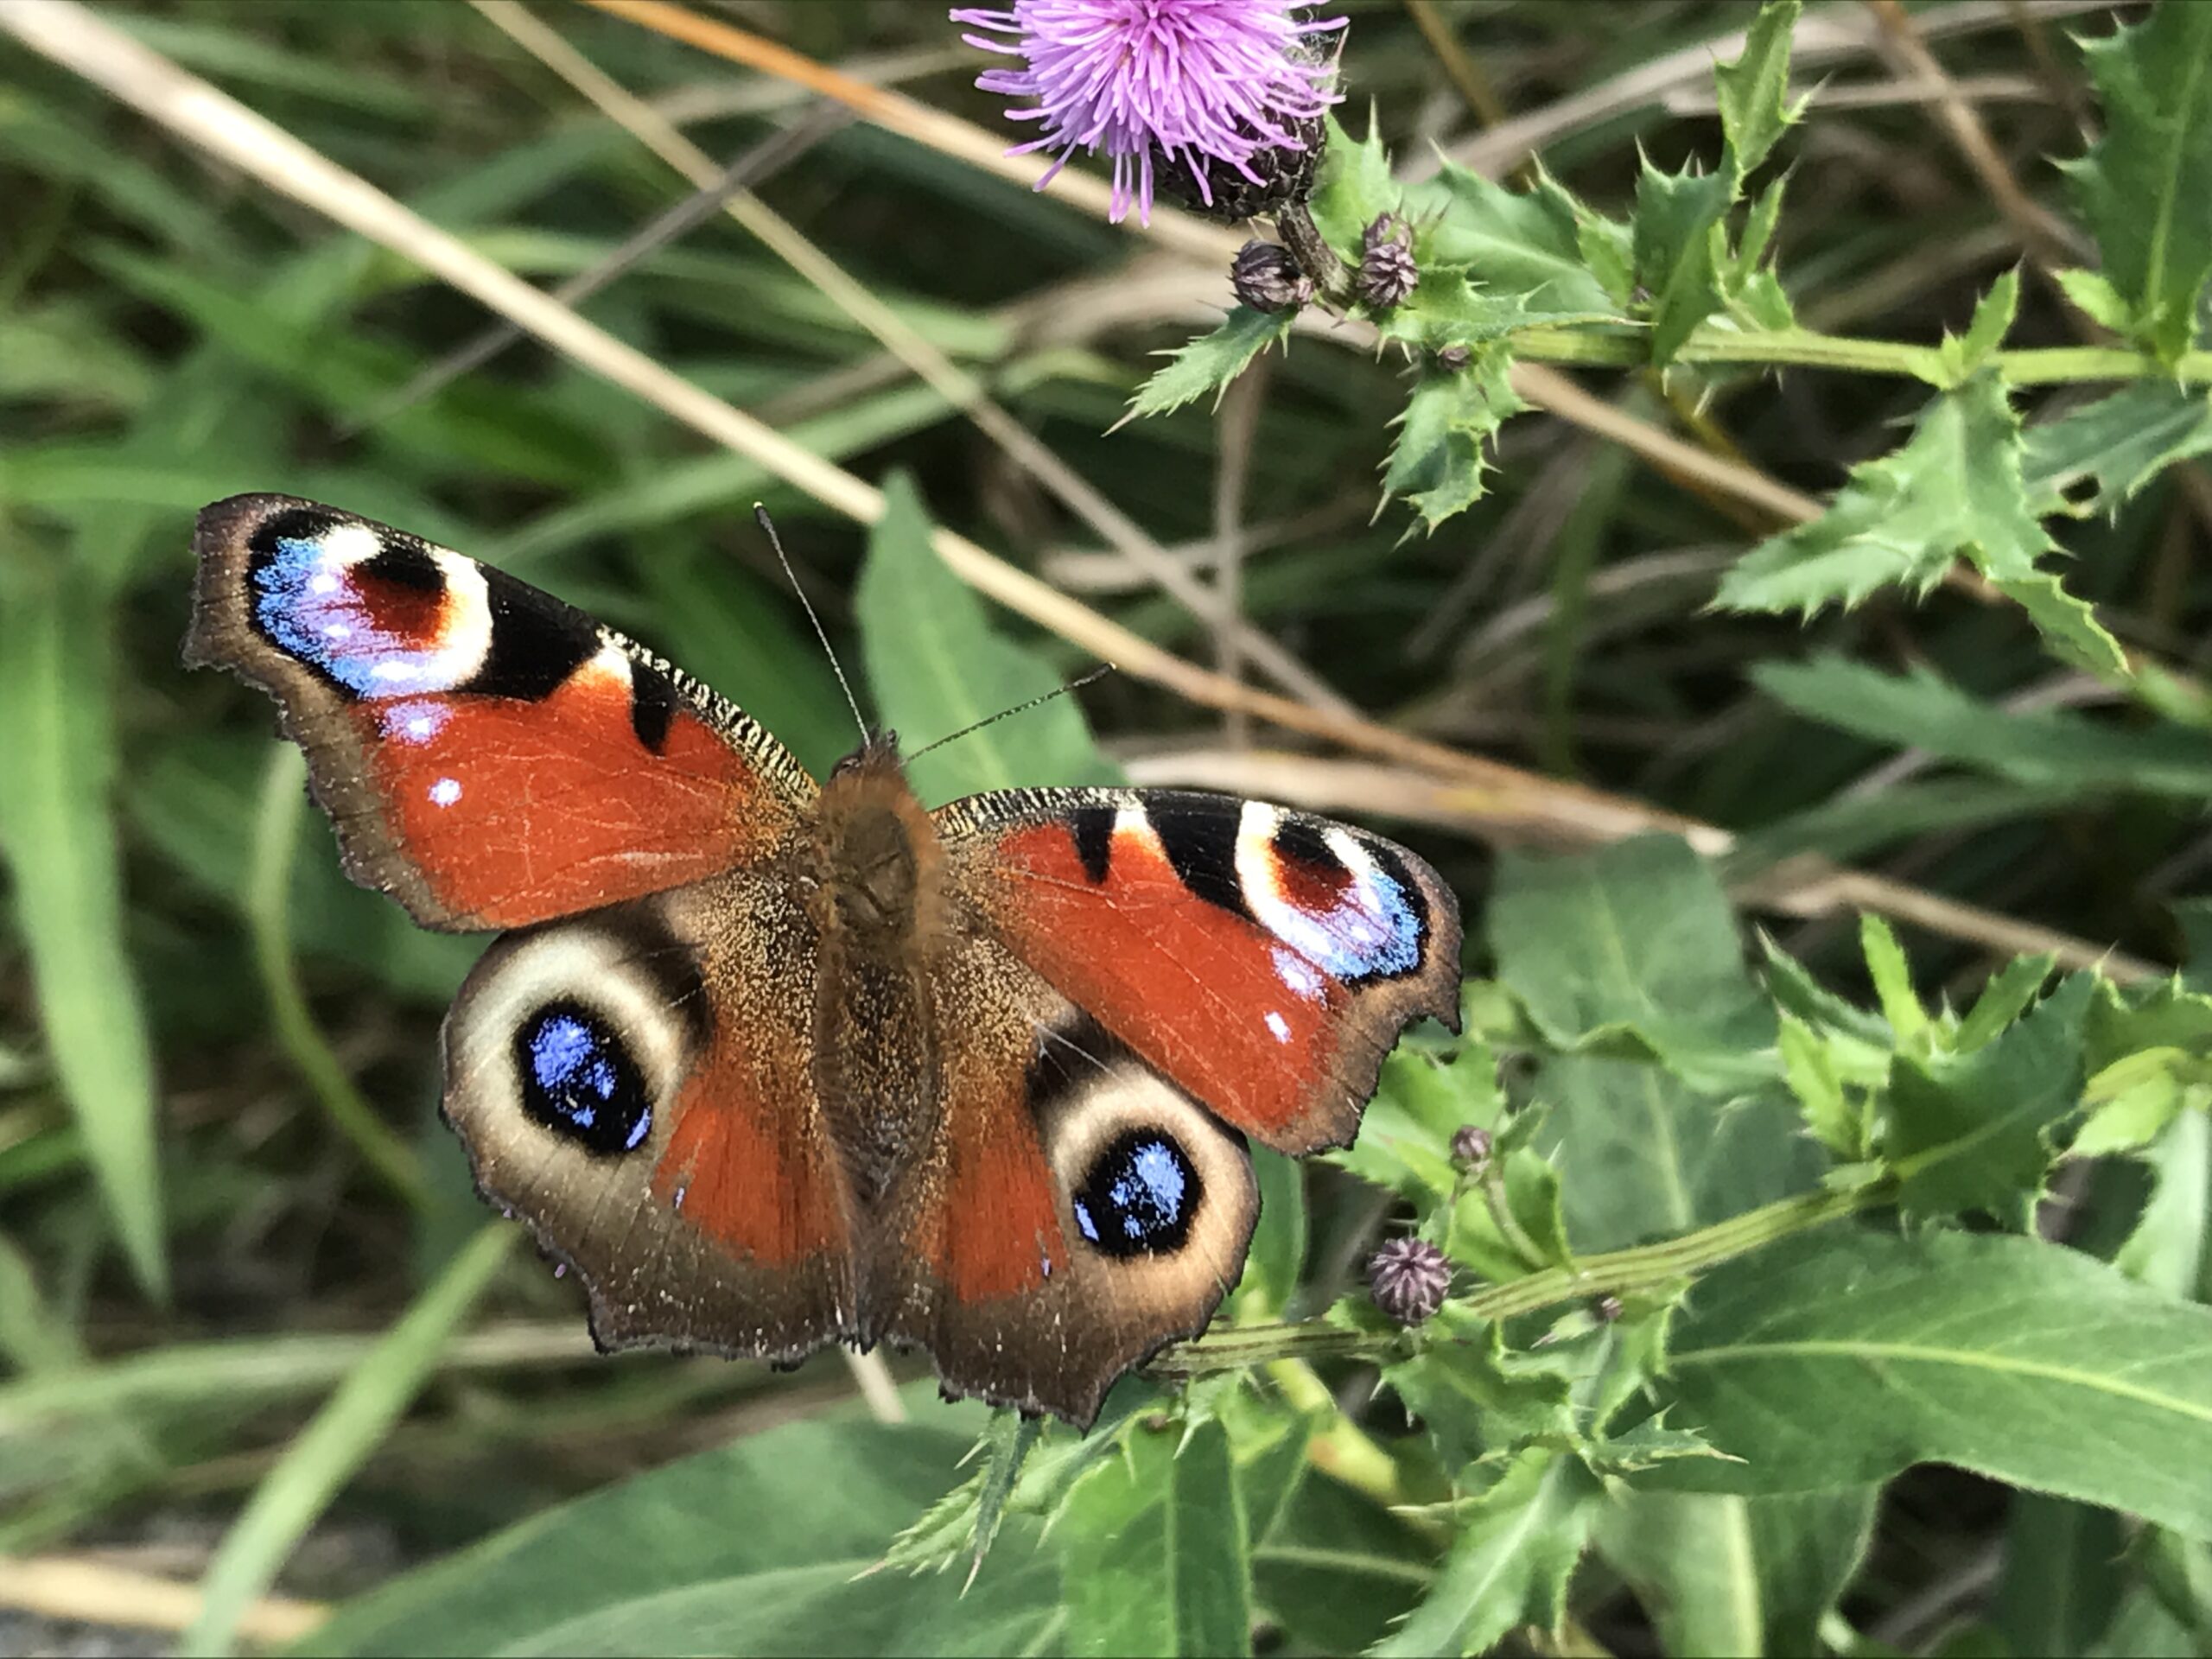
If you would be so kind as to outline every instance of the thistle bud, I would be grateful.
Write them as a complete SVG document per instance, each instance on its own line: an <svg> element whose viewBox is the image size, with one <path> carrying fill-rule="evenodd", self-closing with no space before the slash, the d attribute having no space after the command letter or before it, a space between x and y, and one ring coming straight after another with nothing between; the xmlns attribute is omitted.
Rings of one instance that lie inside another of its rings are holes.
<svg viewBox="0 0 2212 1659"><path fill-rule="evenodd" d="M1456 373L1466 368L1472 359L1472 350L1465 345L1455 343L1443 347L1435 353L1434 361L1439 369L1449 373Z"/></svg>
<svg viewBox="0 0 2212 1659"><path fill-rule="evenodd" d="M1246 243L1235 256L1231 269L1232 285L1238 299L1248 307L1264 313L1279 313L1303 306L1313 297L1314 284L1287 250L1277 245L1255 238Z"/></svg>
<svg viewBox="0 0 2212 1659"><path fill-rule="evenodd" d="M1451 1265L1439 1248L1419 1238L1405 1237L1386 1242L1369 1262L1368 1272L1372 1298L1382 1313L1401 1325L1415 1325L1433 1316L1445 1301L1450 1287Z"/></svg>
<svg viewBox="0 0 2212 1659"><path fill-rule="evenodd" d="M1394 309L1412 294L1418 282L1418 270L1412 249L1410 233L1402 218L1386 213L1368 226L1363 238L1363 251L1356 282L1360 298L1373 310Z"/></svg>
<svg viewBox="0 0 2212 1659"><path fill-rule="evenodd" d="M1487 1163L1494 1149L1494 1139L1491 1132L1480 1127L1470 1124L1463 1126L1453 1134L1450 1144L1450 1154L1454 1164L1463 1170L1471 1172L1478 1169Z"/></svg>

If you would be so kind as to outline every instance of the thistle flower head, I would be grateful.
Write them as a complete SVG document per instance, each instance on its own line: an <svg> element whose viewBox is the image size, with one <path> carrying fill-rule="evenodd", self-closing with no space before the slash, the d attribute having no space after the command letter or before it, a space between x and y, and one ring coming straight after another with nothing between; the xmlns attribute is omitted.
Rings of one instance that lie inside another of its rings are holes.
<svg viewBox="0 0 2212 1659"><path fill-rule="evenodd" d="M1285 172L1269 156L1314 149L1320 114L1338 98L1330 88L1334 64L1306 38L1340 28L1344 20L1305 21L1290 0L1018 0L1012 7L957 7L952 21L988 33L963 35L969 44L1023 60L979 77L980 88L1030 102L1008 111L1011 118L1039 123L1040 136L1009 153L1051 149L1056 156L1038 186L1049 182L1077 149L1108 156L1113 163L1112 219L1119 221L1134 204L1146 223L1154 193L1156 160L1188 173L1201 202L1214 204L1217 167L1259 188Z"/></svg>

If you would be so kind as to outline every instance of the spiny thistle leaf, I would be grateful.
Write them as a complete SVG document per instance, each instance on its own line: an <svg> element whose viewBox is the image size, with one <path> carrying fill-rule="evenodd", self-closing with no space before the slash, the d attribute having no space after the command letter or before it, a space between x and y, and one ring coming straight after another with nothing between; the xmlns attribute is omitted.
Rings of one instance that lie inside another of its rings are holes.
<svg viewBox="0 0 2212 1659"><path fill-rule="evenodd" d="M1724 575L1714 603L1724 609L1814 613L1833 602L1854 607L1880 588L1896 584L1923 596L1961 556L2021 602L2040 630L2069 660L2104 675L2125 673L2125 658L2085 605L2066 594L2035 560L2056 546L2041 527L2024 482L2020 427L2000 379L1984 372L1939 397L1924 411L1910 439L1898 451L1858 467L1822 518L1759 543ZM2001 290L1984 303L1983 326L1967 337L1992 334L2003 310Z"/></svg>
<svg viewBox="0 0 2212 1659"><path fill-rule="evenodd" d="M2067 508L2065 492L2085 481L2093 484L2096 493L2073 511L2113 515L2170 465L2212 450L2212 398L2202 387L2188 387L2161 380L2145 380L2025 431L2022 462L2024 485L2034 511L2049 513Z"/></svg>
<svg viewBox="0 0 2212 1659"><path fill-rule="evenodd" d="M1129 405L1132 417L1166 413L1212 392L1217 397L1262 351L1286 340L1293 321L1292 313L1272 315L1240 305L1231 311L1221 327L1168 354L1170 360L1141 386Z"/></svg>
<svg viewBox="0 0 2212 1659"><path fill-rule="evenodd" d="M1634 263L1638 283L1650 296L1651 362L1662 367L1671 359L1699 323L1721 307L1716 276L1723 219L1733 198L1733 181L1725 173L1699 175L1689 163L1680 174L1663 173L1643 160L1637 184L1634 229Z"/></svg>
<svg viewBox="0 0 2212 1659"><path fill-rule="evenodd" d="M1720 116L1730 165L1737 185L1762 162L1787 127L1797 119L1804 103L1791 106L1785 101L1791 37L1801 8L1799 0L1770 0L1760 10L1747 32L1745 48L1734 62L1716 67L1715 78Z"/></svg>
<svg viewBox="0 0 2212 1659"><path fill-rule="evenodd" d="M2188 349L2195 334L2198 301L2212 268L2212 6L2178 4L2155 8L2143 22L2082 48L2104 105L2107 131L2084 158L2070 166L2081 207L2102 252L2106 275L2133 309L2131 333L2169 363Z"/></svg>
<svg viewBox="0 0 2212 1659"><path fill-rule="evenodd" d="M1501 342L1477 346L1468 364L1456 371L1440 371L1426 375L1396 421L1400 432L1384 473L1384 495L1406 499L1431 530L1478 500L1484 493L1483 474L1489 469L1483 447L1505 420L1525 407L1510 385L1510 355Z"/></svg>

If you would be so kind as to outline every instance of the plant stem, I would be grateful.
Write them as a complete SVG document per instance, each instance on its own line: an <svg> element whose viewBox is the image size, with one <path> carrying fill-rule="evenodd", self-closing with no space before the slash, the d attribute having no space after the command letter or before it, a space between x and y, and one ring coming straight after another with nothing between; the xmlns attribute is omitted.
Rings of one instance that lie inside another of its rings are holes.
<svg viewBox="0 0 2212 1659"><path fill-rule="evenodd" d="M1458 1299L1457 1306L1481 1319L1496 1321L1602 1294L1624 1295L1656 1287L1730 1261L1783 1237L1889 1201L1894 1189L1885 1181L1845 1191L1813 1192L1783 1199L1659 1243L1584 1257L1573 1268L1550 1268ZM1401 1332L1363 1331L1310 1320L1236 1327L1169 1345L1147 1367L1156 1375L1179 1378L1266 1363L1344 1357L1383 1361L1416 1351L1422 1339L1420 1329Z"/></svg>
<svg viewBox="0 0 2212 1659"><path fill-rule="evenodd" d="M1319 232L1304 201L1285 203L1275 213L1276 228L1300 267L1313 282L1321 301L1338 310L1348 305L1353 297L1350 269Z"/></svg>
<svg viewBox="0 0 2212 1659"><path fill-rule="evenodd" d="M1829 335L1802 329L1745 332L1706 324L1695 330L1673 360L1701 365L1793 365L1916 378L1940 386L1950 378L1937 348L1904 342ZM2169 377L2186 384L2212 384L2212 351L2190 351L2171 367L2140 352L2120 347L2075 346L1998 351L1986 360L2015 386ZM1511 336L1515 354L1529 360L1596 366L1638 367L1649 360L1646 331L1638 324L1607 323L1592 327L1535 326Z"/></svg>

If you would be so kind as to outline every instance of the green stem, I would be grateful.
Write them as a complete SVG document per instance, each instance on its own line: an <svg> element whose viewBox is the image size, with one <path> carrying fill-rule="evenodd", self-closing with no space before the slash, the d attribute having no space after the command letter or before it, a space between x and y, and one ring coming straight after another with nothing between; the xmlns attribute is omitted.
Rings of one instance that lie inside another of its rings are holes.
<svg viewBox="0 0 2212 1659"><path fill-rule="evenodd" d="M1480 1319L1496 1321L1604 1294L1626 1295L1658 1287L1736 1258L1780 1238L1887 1202L1894 1192L1889 1182L1878 1182L1848 1191L1815 1192L1783 1199L1703 1229L1654 1244L1584 1257L1572 1268L1550 1268L1460 1298L1456 1305ZM1154 1374L1180 1378L1280 1361L1354 1357L1379 1362L1403 1358L1419 1351L1421 1330L1380 1332L1352 1330L1313 1320L1236 1327L1173 1344L1150 1362Z"/></svg>
<svg viewBox="0 0 2212 1659"><path fill-rule="evenodd" d="M1942 386L1950 378L1937 348L1898 341L1835 336L1802 329L1742 332L1707 324L1695 329L1674 361L1696 365L1799 365L1910 377ZM2170 377L2187 384L2212 384L2212 350L2187 352L2171 367L2144 353L2120 347L2075 346L1998 351L1985 360L2016 386ZM1512 335L1513 352L1527 360L1596 366L1635 367L1649 363L1648 331L1635 324L1608 323L1593 327L1536 327Z"/></svg>
<svg viewBox="0 0 2212 1659"><path fill-rule="evenodd" d="M304 811L304 766L298 751L288 744L277 747L266 775L254 830L251 867L245 902L257 961L277 1039L331 1121L373 1171L414 1208L428 1202L428 1189L417 1158L375 1114L352 1083L313 1018L297 976L289 941L288 908L297 830Z"/></svg>
<svg viewBox="0 0 2212 1659"><path fill-rule="evenodd" d="M1279 209L1275 216L1277 231L1300 265L1313 281L1324 303L1341 310L1353 297L1352 272L1318 230L1304 201L1294 200Z"/></svg>

